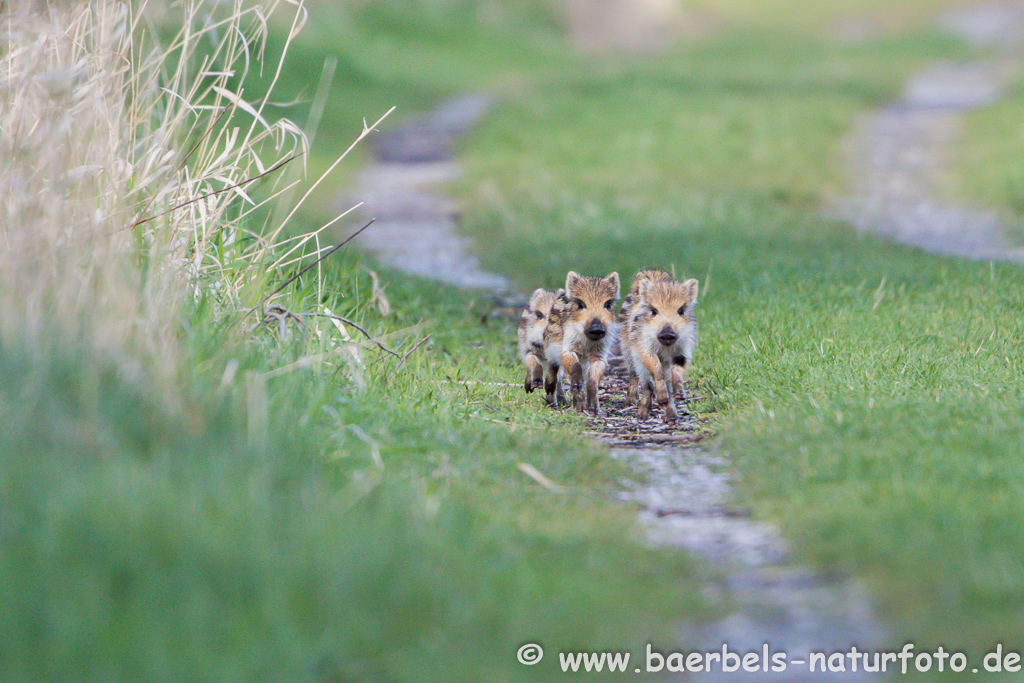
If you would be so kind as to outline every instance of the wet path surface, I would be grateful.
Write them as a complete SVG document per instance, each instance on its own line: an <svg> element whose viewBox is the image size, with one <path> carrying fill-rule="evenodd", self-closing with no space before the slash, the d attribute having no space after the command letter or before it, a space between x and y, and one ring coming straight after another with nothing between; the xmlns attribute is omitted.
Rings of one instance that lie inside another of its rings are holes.
<svg viewBox="0 0 1024 683"><path fill-rule="evenodd" d="M873 232L894 240L933 252L982 259L1024 261L1024 249L1007 239L1006 228L995 211L967 208L939 199L935 181L946 170L960 137L963 116L974 108L996 102L1020 70L1019 48L1024 40L1024 4L1017 2L985 5L948 14L939 21L946 30L982 47L996 48L997 56L986 62L968 64L940 63L910 81L897 101L864 119L846 142L843 159L854 182L852 195L833 204L827 215L850 222L860 230Z"/></svg>

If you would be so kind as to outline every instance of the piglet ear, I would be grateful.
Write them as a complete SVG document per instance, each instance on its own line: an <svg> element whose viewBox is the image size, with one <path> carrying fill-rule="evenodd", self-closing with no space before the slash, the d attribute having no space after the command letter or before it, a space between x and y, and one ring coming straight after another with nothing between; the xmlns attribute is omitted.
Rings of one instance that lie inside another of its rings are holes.
<svg viewBox="0 0 1024 683"><path fill-rule="evenodd" d="M638 295L641 300L646 300L647 296L652 285L652 281L649 279L644 279L639 282L638 287Z"/></svg>
<svg viewBox="0 0 1024 683"><path fill-rule="evenodd" d="M696 303L698 296L698 281L695 279L689 279L683 283L683 286L686 291L688 297L691 299L692 303Z"/></svg>
<svg viewBox="0 0 1024 683"><path fill-rule="evenodd" d="M604 279L612 284L615 290L615 297L617 300L620 296L620 281L619 276L617 272L613 272L608 276Z"/></svg>
<svg viewBox="0 0 1024 683"><path fill-rule="evenodd" d="M535 309L537 306L540 299L546 294L546 290L542 288L537 288L532 294L529 301L529 305L531 309Z"/></svg>
<svg viewBox="0 0 1024 683"><path fill-rule="evenodd" d="M565 289L567 294L572 293L575 287L582 279L580 275L574 271L569 271L567 275L566 280Z"/></svg>

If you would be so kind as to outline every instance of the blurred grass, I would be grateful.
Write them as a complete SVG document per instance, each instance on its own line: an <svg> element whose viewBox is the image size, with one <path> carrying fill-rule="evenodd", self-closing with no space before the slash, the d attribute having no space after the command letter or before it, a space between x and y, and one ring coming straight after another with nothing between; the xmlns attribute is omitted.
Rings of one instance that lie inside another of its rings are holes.
<svg viewBox="0 0 1024 683"><path fill-rule="evenodd" d="M971 51L924 22L942 3L908 3L887 17L892 5L868 2L842 8L794 3L734 6L735 20L691 46L661 54L609 59L587 55L584 69L570 59L563 68L537 71L517 89L501 90L502 102L460 147L467 175L453 190L465 205L463 229L477 239L485 266L509 274L525 288L557 285L568 268L597 273L616 268L627 277L638 267L662 266L702 280L702 341L693 375L707 399L697 408L715 419L746 483L743 495L761 517L779 522L805 558L827 572L850 573L867 583L895 644L962 648L978 658L997 641L1016 649L1023 624L1016 603L1024 584L1021 544L1012 532L1024 519L1015 488L1022 388L1012 371L1013 345L1019 334L1020 275L1016 268L936 258L860 236L819 217L824 197L842 192L846 181L837 165L839 142L858 116L894 99L906 78L938 59L968 59ZM827 19L836 13L882 27L846 42L830 37ZM982 124L995 148L1014 120L1009 107L996 125Z"/></svg>
<svg viewBox="0 0 1024 683"><path fill-rule="evenodd" d="M826 572L847 573L866 581L895 644L964 649L977 661L997 642L1019 650L1024 624L1018 605L1024 585L1024 547L1014 532L1024 521L1017 483L1024 387L1013 370L1014 347L1021 334L1019 268L934 257L858 235L819 216L823 198L842 190L845 180L837 171L838 144L857 116L895 98L904 79L934 60L969 56L968 50L949 38L923 29L849 45L817 38L724 33L704 45L530 91L529 97L511 98L473 134L462 149L468 172L457 191L468 206L463 227L481 241L484 264L511 274L524 286L556 286L565 271L631 273L642 267L665 267L702 280L701 341L692 376L708 399L697 408L714 416L745 483L743 495L761 517L779 522L805 558Z"/></svg>
<svg viewBox="0 0 1024 683"><path fill-rule="evenodd" d="M579 437L577 417L547 410L519 388L512 322L492 317L489 298L386 272L387 317L371 304L372 282L356 256L330 259L323 284L304 275L279 300L296 313L328 309L357 321L402 354L431 334L391 378L398 360L366 345L354 366L330 354L323 364L280 369L338 349L329 320L306 318L308 337L293 323L285 341L268 327L240 336L202 296L181 312L183 409L172 412L124 368L83 349L5 347L0 355L0 436L1 584L0 678L6 679L545 680L557 677L552 661L527 669L513 662L517 646L534 639L549 649L640 649L642 642L667 643L679 618L702 619L721 609L699 591L704 570L681 556L638 544L630 509L611 498L625 471ZM1015 487L1022 391L1009 359L1019 334L1020 278L1016 269L942 260L861 238L818 217L819 200L845 183L834 169L836 145L856 115L890 99L905 75L938 56L966 54L965 48L922 28L841 44L797 31L781 37L761 16L784 20L810 10L795 3L755 12L702 42L662 54L623 59L572 55L558 39L563 28L543 3L312 4L310 25L290 49L278 99L304 98L287 111L303 121L326 56L339 63L309 167L315 171L391 104L410 115L457 91L484 87L500 94L500 106L461 147L468 178L452 189L464 203L464 229L479 239L485 261L530 287L556 284L569 267L589 272L663 265L702 279L702 339L693 377L742 472L746 497L760 517L779 521L811 562L866 579L898 642L979 647L1020 633L1021 544L1014 534L1024 515ZM528 462L569 491L553 494L516 469ZM327 213L333 192L324 191L303 220ZM267 274L268 292L289 273Z"/></svg>
<svg viewBox="0 0 1024 683"><path fill-rule="evenodd" d="M333 162L333 150L360 132L364 118L371 122L394 105L397 109L387 126L397 126L403 118L429 110L447 96L470 90L515 90L538 73L564 70L571 61L565 51L559 14L548 0L526 0L520 3L473 0L419 0L413 3L387 1L381 2L311 2L310 21L291 46L281 78L282 102L294 102L287 110L303 121L327 59L337 62L318 134L321 144L314 145L308 162L311 174L318 175ZM332 215L335 188L351 182L356 168L367 160L365 147L356 150L352 160L332 176L333 184L311 195L308 214L321 218ZM268 57L275 60L283 43L276 41L268 44Z"/></svg>
<svg viewBox="0 0 1024 683"><path fill-rule="evenodd" d="M175 354L155 354L168 371L155 378L137 358L154 350L125 343L112 354L45 305L5 310L5 322L39 333L3 342L0 355L0 609L0 680L549 680L554 659L528 670L515 662L515 650L527 640L551 647L619 647L675 637L675 619L709 613L696 583L703 571L685 557L647 549L639 541L631 506L615 501L612 490L629 473L575 434L576 416L538 411L522 392L515 367L513 321L491 317L491 299L389 273L390 314L359 258L340 254L289 284L273 303L299 314L333 312L355 321L403 357L403 363L324 317L285 318L285 333L246 314L246 300L272 292L314 255L312 240L298 251L306 257L285 266L285 245L259 242L270 207L240 215L275 190L258 182L205 216L212 202L193 203L206 223L176 223L192 236L223 228L225 216L242 226L187 251L188 277L147 303L168 326ZM130 195L134 153L119 119L107 119L111 154L128 180L110 191L116 207ZM60 241L99 272L119 265L68 221ZM145 281L172 262L153 258L141 233L118 251ZM80 287L73 276L53 280L81 306L137 291ZM49 208L95 200L71 184L32 199ZM358 133L325 119L323 144L333 159ZM273 78L274 51L268 51L261 83L231 82L256 103ZM125 235L123 213L93 210L99 235ZM299 69L274 97L284 100L314 83ZM526 462L566 489L556 494L522 473ZM13 228L31 233L34 223L2 226L6 257L32 256L9 248ZM443 45L447 18L432 33L437 55L458 54L458 45ZM266 246L266 259L226 264L227 252L251 254ZM132 81L135 51L127 48L116 73ZM379 101L365 82L349 112ZM188 58L171 56L166 67L189 81ZM467 36L483 63L489 42ZM291 230L297 234L316 226L308 213ZM3 96L3 113L18 112L19 99ZM124 6L96 5L122 21ZM231 132L184 117L200 131ZM66 169L82 162L68 145ZM120 103L130 91L114 90L110 102ZM47 151L46 140L34 139L33 153ZM55 27L68 8L53 5ZM26 88L38 80L27 62ZM420 89L438 97L435 81ZM215 171L217 189L231 183ZM145 326L129 314L120 323ZM104 34L120 40L124 27Z"/></svg>
<svg viewBox="0 0 1024 683"><path fill-rule="evenodd" d="M1014 226L1014 234L1018 243L1024 240L1024 143L1024 126L1022 116L1024 109L1024 81L1018 80L1009 88L1005 97L993 105L985 107L967 115L962 149L950 174L945 180L947 192L971 198L977 205L996 208L1002 211L1005 220Z"/></svg>
<svg viewBox="0 0 1024 683"><path fill-rule="evenodd" d="M972 5L982 5L986 0L917 0L895 3L882 0L850 0L846 2L817 2L813 0L773 0L757 2L742 0L686 0L685 7L709 12L731 23L753 24L761 27L801 32L813 30L839 39L846 32L853 36L902 31L919 27L928 22L941 12Z"/></svg>
<svg viewBox="0 0 1024 683"><path fill-rule="evenodd" d="M795 217L793 231L817 231L806 219L815 216L828 197L841 194L847 181L837 160L839 143L858 115L889 102L901 88L903 77L940 56L965 54L961 45L946 37L922 33L883 38L866 45L839 45L811 37L775 36L744 31L684 51L635 62L622 62L559 82L540 84L525 97L508 99L462 146L468 173L457 189L468 206L465 229L489 242L480 257L494 270L509 262L520 264L516 278L527 289L539 277L547 287L556 285L572 243L588 239L602 255L609 237L628 257L655 234L663 254L657 260L706 271L709 261L692 263L688 247L676 240L707 239L734 221L756 234L760 224L790 210ZM728 250L743 246L722 238L721 247Z"/></svg>
<svg viewBox="0 0 1024 683"><path fill-rule="evenodd" d="M170 415L143 384L130 382L100 360L62 348L27 355L8 348L0 358L0 407L6 416L0 440L0 503L3 513L0 607L8 617L0 628L0 676L5 680L253 680L548 680L554 665L525 669L514 662L515 650L524 642L638 647L644 638L667 637L678 614L703 614L689 559L636 546L629 516L611 496L611 486L626 472L568 431L547 429L572 418L532 410L518 385L496 388L489 383L509 375L510 323L479 323L490 308L461 292L394 277L389 293L399 312L384 320L355 297L329 302L338 314L360 318L376 334L421 323L417 335L433 334L386 387L381 384L397 360L366 351L367 391L358 391L330 366L266 375L311 351L300 338L279 345L270 331L243 345L221 347L223 328L201 310L192 311L193 337L184 344L193 373L184 414ZM349 259L333 264L327 285L332 292L368 287L370 278ZM568 489L555 495L517 471L526 461ZM284 304L302 311L303 285Z"/></svg>

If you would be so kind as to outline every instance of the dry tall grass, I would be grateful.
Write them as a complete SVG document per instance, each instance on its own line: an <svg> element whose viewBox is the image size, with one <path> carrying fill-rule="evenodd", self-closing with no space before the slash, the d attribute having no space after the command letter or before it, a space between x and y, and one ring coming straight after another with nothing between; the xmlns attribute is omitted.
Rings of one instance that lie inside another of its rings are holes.
<svg viewBox="0 0 1024 683"><path fill-rule="evenodd" d="M265 232L256 216L271 214L261 209L295 185L275 166L305 151L309 142L299 128L288 120L270 121L265 112L273 86L261 100L246 101L245 77L259 68L275 82L281 66L262 64L270 14L287 11L293 39L307 16L300 0L273 0L266 3L187 0L179 8L106 0L50 0L7 7L3 22L8 45L0 56L0 341L39 349L55 338L88 344L128 369L154 380L169 379L176 372L181 308L189 295L212 294L223 309L240 309L260 298L248 288L265 285L267 269L287 262L269 248L280 243L282 223ZM262 201L253 199L254 178L260 184ZM171 39L165 29L168 25L181 28Z"/></svg>

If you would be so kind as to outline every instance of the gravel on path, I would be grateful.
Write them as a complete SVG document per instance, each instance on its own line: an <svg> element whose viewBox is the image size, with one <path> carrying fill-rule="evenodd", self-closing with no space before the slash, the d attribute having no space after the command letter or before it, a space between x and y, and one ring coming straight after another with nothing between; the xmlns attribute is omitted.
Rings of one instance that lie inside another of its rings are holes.
<svg viewBox="0 0 1024 683"><path fill-rule="evenodd" d="M610 456L627 464L635 476L622 483L621 499L639 505L638 519L652 545L673 547L693 554L710 564L714 577L705 588L705 593L733 607L725 618L709 623L683 624L679 637L691 650L722 652L723 644L734 654L760 653L766 644L772 654L784 651L790 664L785 671L715 671L689 675L685 680L716 682L751 680L794 683L808 681L867 681L875 676L866 672L810 673L809 653L880 649L886 641L887 631L874 619L867 594L857 584L842 577L827 578L795 562L789 547L776 524L753 519L750 511L735 504L733 491L739 480L729 454L703 443L709 435L704 420L692 410L702 398L689 386L685 401L677 400L681 418L676 424L665 424L657 407L642 424L635 418L635 408L625 405L626 372L620 356L613 357L602 388L602 416L588 418L588 435L610 446ZM664 655L673 650L671 643L651 644Z"/></svg>

